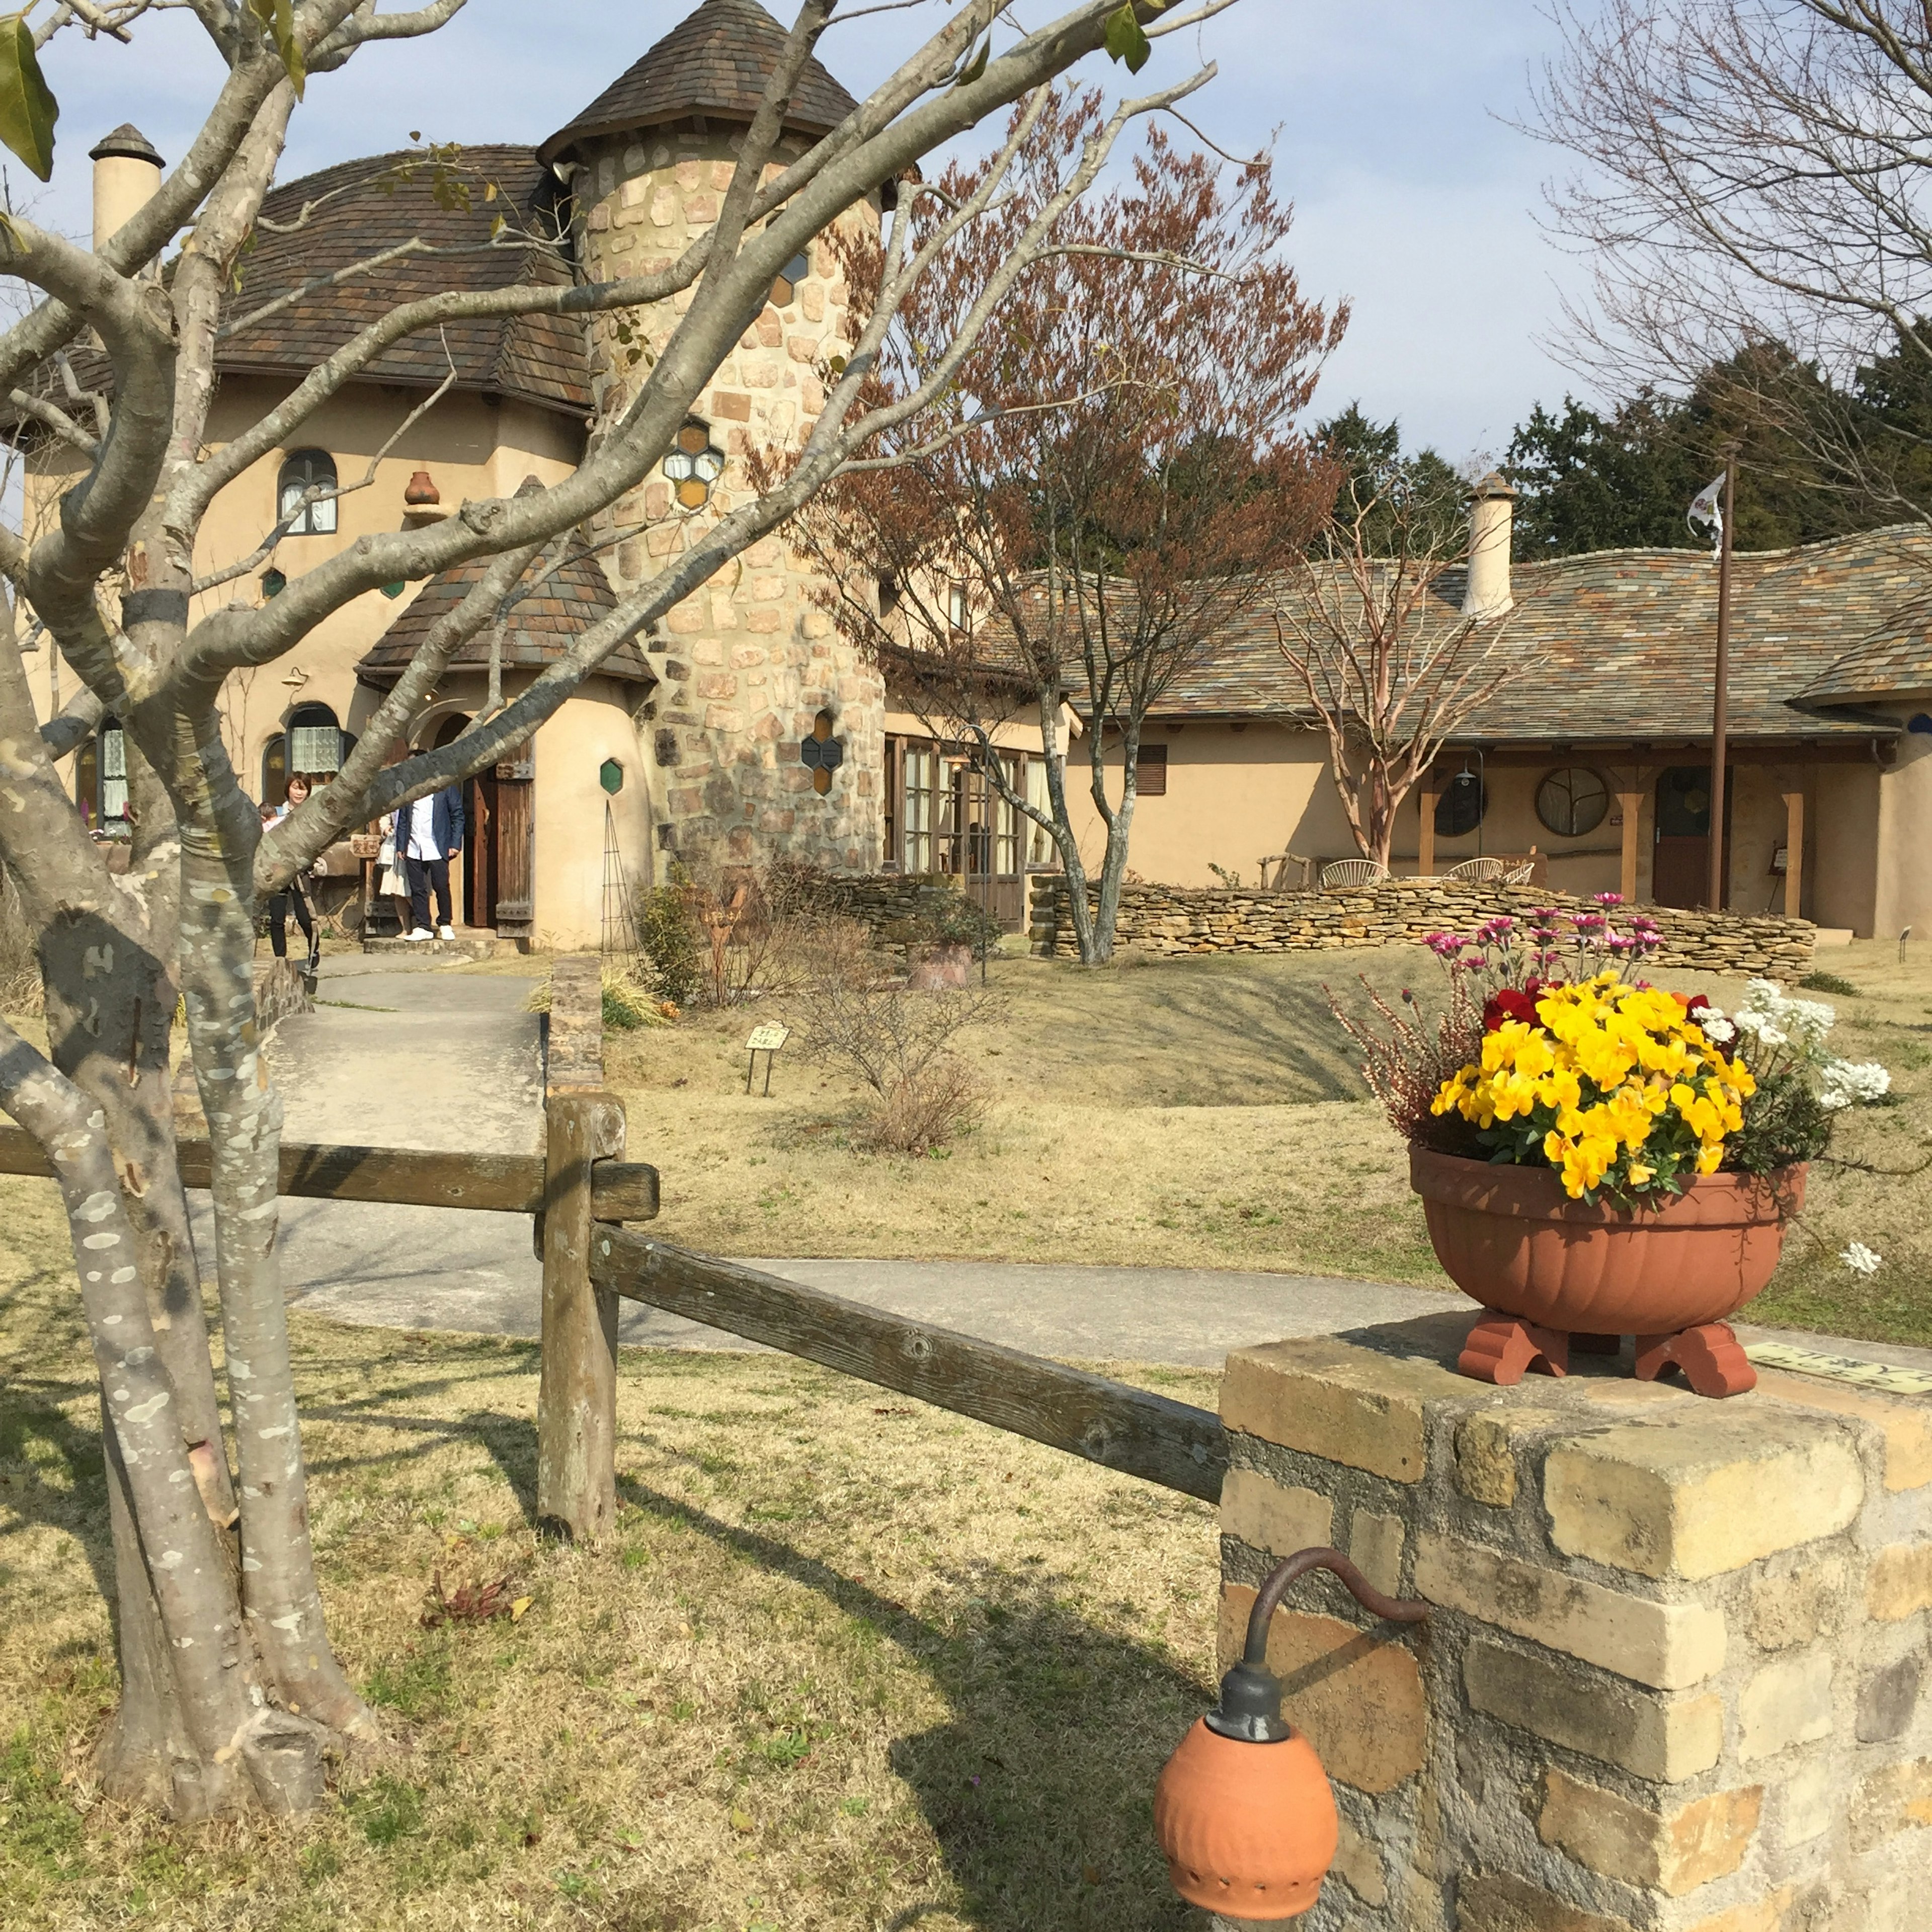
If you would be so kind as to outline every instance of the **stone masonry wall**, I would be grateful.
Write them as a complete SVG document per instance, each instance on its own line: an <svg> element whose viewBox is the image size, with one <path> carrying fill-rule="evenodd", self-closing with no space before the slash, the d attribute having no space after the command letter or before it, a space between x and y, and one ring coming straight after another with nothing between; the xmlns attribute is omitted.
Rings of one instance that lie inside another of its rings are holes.
<svg viewBox="0 0 1932 1932"><path fill-rule="evenodd" d="M1280 893L1137 884L1123 888L1117 934L1119 944L1165 954L1335 949L1421 940L1427 933L1445 929L1467 932L1491 916L1507 914L1524 922L1532 909L1544 905L1594 911L1592 902L1539 889L1399 878L1366 889ZM1666 936L1657 964L1790 980L1810 971L1815 928L1808 921L1643 906ZM1066 882L1055 874L1036 876L1032 884L1029 938L1034 951L1048 958L1073 945Z"/></svg>
<svg viewBox="0 0 1932 1932"><path fill-rule="evenodd" d="M1918 1932L1932 1913L1932 1413L1924 1402L1768 1371L1754 1393L1720 1402L1629 1378L1628 1360L1585 1358L1572 1376L1496 1389L1453 1372L1473 1312L1238 1351L1227 1359L1221 1402L1232 1454L1222 1502L1222 1664L1237 1655L1255 1590L1274 1559L1309 1544L1342 1547L1380 1588L1436 1606L1424 1626L1378 1625L1325 1575L1294 1586L1268 1640L1291 1718L1309 1734L1330 1773L1343 1822L1340 1856L1306 1932Z"/></svg>
<svg viewBox="0 0 1932 1932"><path fill-rule="evenodd" d="M878 674L836 635L829 615L812 600L813 573L780 536L765 538L667 616L663 634L648 640L660 682L646 727L663 853L742 864L782 855L831 868L871 870L883 857L884 685ZM768 302L696 406L726 466L702 509L681 509L660 472L598 521L600 536L637 530L608 553L610 573L620 596L653 576L751 492L748 463L754 452L796 449L824 407L826 360L849 351L848 290L836 255L822 236L808 250L809 271L782 307ZM574 178L580 256L590 276L615 278L667 267L716 220L741 137L714 125L706 133L690 124L612 140L580 164ZM690 303L686 291L664 304L590 318L596 425L610 420L628 404ZM818 795L798 752L821 708L831 712L846 755L827 795ZM877 213L862 207L842 219L876 223ZM780 160L800 151L788 140Z"/></svg>

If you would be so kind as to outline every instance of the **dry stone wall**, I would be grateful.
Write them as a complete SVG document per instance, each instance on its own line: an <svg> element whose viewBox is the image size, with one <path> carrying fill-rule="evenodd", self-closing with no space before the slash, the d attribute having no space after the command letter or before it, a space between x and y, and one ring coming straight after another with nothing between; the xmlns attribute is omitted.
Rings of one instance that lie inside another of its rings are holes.
<svg viewBox="0 0 1932 1932"><path fill-rule="evenodd" d="M1522 921L1538 906L1594 912L1594 903L1539 889L1400 878L1360 890L1281 893L1139 885L1123 888L1117 934L1118 944L1162 954L1336 949L1412 942L1443 929L1468 932L1488 917L1505 914ZM1806 920L1705 913L1646 905L1665 937L1657 964L1789 980L1810 971L1816 928ZM1059 875L1041 875L1032 882L1029 938L1034 951L1046 957L1072 950L1066 883Z"/></svg>
<svg viewBox="0 0 1932 1932"><path fill-rule="evenodd" d="M654 768L663 850L685 860L746 864L781 855L832 868L869 871L883 858L884 686L880 674L836 634L808 565L780 536L764 538L668 615L661 634L647 640L659 682L644 730ZM827 359L850 352L849 292L836 252L823 236L807 251L808 272L764 308L694 410L724 464L706 503L693 509L678 502L671 482L657 471L596 524L615 588L623 596L659 572L752 493L748 466L755 454L796 449L823 409ZM592 278L614 279L668 268L716 220L742 136L689 123L594 146L574 174L580 256ZM612 422L630 402L690 303L688 290L665 303L590 318L595 426ZM817 794L799 752L821 710L830 712L845 755L826 794ZM878 217L863 206L842 219L855 224ZM773 172L797 150L782 145Z"/></svg>
<svg viewBox="0 0 1932 1932"><path fill-rule="evenodd" d="M1433 1605L1426 1625L1378 1624L1326 1576L1295 1585L1268 1638L1291 1718L1308 1733L1330 1774L1342 1820L1340 1855L1306 1932L1918 1932L1932 1868L1932 1415L1923 1402L1768 1371L1754 1393L1720 1402L1629 1378L1628 1358L1588 1358L1571 1377L1497 1389L1452 1371L1472 1312L1235 1352L1222 1384L1232 1463L1222 1494L1222 1665L1237 1656L1256 1589L1274 1561L1309 1544L1341 1547L1381 1589Z"/></svg>

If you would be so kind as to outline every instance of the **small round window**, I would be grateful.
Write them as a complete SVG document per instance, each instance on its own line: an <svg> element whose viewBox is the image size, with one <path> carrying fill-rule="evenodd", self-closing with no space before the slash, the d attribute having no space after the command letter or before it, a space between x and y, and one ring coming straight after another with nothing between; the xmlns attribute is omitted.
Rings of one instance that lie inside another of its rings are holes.
<svg viewBox="0 0 1932 1932"><path fill-rule="evenodd" d="M1610 808L1610 794L1605 782L1597 772L1586 767L1563 767L1552 771L1543 778L1536 793L1535 808L1538 820L1548 831L1558 837L1574 838L1595 830L1604 822Z"/></svg>
<svg viewBox="0 0 1932 1932"><path fill-rule="evenodd" d="M1465 770L1449 779L1438 798L1434 813L1434 830L1438 838L1455 838L1472 832L1481 822L1486 808L1486 788L1478 774Z"/></svg>

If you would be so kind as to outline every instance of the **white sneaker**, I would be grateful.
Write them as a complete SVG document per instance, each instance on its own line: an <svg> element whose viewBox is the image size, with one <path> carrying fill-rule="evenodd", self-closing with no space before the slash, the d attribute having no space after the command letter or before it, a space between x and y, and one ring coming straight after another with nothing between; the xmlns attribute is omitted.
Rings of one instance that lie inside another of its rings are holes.
<svg viewBox="0 0 1932 1932"><path fill-rule="evenodd" d="M442 940L452 940L456 937L452 926L445 924L437 928L437 937Z"/></svg>
<svg viewBox="0 0 1932 1932"><path fill-rule="evenodd" d="M412 943L428 941L434 936L428 928L418 927L405 935L407 940Z"/></svg>

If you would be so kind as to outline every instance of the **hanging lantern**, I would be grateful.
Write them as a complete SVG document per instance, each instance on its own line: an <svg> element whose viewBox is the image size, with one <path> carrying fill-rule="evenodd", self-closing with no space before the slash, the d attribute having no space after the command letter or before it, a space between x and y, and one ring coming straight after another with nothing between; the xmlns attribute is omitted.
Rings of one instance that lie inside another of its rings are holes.
<svg viewBox="0 0 1932 1932"><path fill-rule="evenodd" d="M1314 1906L1336 1851L1339 1826L1332 1790L1313 1745L1282 1714L1281 1686L1265 1663L1268 1624L1290 1584L1318 1568L1334 1572L1364 1606L1382 1618L1418 1623L1430 1614L1426 1603L1390 1599L1372 1587L1349 1560L1334 1549L1310 1548L1287 1558L1270 1574L1252 1605L1243 1656L1223 1677L1218 1706L1194 1724L1162 1771L1154 1797L1155 1830L1174 1889L1185 1900L1234 1921L1271 1922L1298 1916Z"/></svg>

